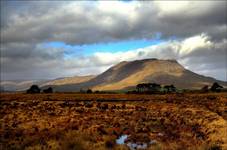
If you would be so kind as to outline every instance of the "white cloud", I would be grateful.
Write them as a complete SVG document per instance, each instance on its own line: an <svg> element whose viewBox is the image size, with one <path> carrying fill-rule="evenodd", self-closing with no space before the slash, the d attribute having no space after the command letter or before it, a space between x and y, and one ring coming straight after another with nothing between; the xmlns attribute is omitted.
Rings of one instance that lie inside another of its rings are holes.
<svg viewBox="0 0 227 150"><path fill-rule="evenodd" d="M187 18L188 17L197 17L205 15L210 13L214 8L219 7L222 5L226 5L226 2L224 1L219 1L218 3L215 1L189 1L173 0L169 1L165 0L167 1L154 1L154 5L158 8L159 11L158 12L159 17L175 15L182 15Z"/></svg>
<svg viewBox="0 0 227 150"><path fill-rule="evenodd" d="M213 45L213 42L212 44L210 40L209 42L209 37L207 35L203 34L199 35L185 39L186 40L182 41L180 52L180 55L186 55L193 51L194 50L198 49L199 48L207 48L207 49Z"/></svg>
<svg viewBox="0 0 227 150"><path fill-rule="evenodd" d="M188 1L181 1L177 0L179 1L154 1L154 3L158 8L160 11L159 15L170 14L174 14L187 10L188 5L189 7L190 2Z"/></svg>

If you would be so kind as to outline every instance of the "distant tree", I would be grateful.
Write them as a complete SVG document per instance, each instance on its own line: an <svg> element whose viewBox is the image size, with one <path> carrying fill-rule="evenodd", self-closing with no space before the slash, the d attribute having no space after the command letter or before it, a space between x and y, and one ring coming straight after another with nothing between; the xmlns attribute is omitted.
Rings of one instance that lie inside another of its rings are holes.
<svg viewBox="0 0 227 150"><path fill-rule="evenodd" d="M210 86L206 85L200 89L202 90L200 91L204 92L208 92L209 91L209 87Z"/></svg>
<svg viewBox="0 0 227 150"><path fill-rule="evenodd" d="M43 90L44 93L53 93L53 91L52 87L50 87L48 88Z"/></svg>
<svg viewBox="0 0 227 150"><path fill-rule="evenodd" d="M136 87L138 93L139 91L139 93L144 91L145 87L145 84L143 82L142 84L138 84Z"/></svg>
<svg viewBox="0 0 227 150"><path fill-rule="evenodd" d="M170 88L172 92L176 92L177 90L177 89L174 85L170 85Z"/></svg>
<svg viewBox="0 0 227 150"><path fill-rule="evenodd" d="M164 87L164 91L168 93L172 92L176 92L176 87L173 85L165 85Z"/></svg>
<svg viewBox="0 0 227 150"><path fill-rule="evenodd" d="M155 93L160 91L161 87L159 84L153 83L142 83L140 84L139 84L136 86L137 92L141 93L142 92Z"/></svg>
<svg viewBox="0 0 227 150"><path fill-rule="evenodd" d="M32 94L36 93L40 93L41 90L40 89L38 86L39 85L32 85L27 91L27 93Z"/></svg>
<svg viewBox="0 0 227 150"><path fill-rule="evenodd" d="M212 84L214 85L212 85L210 90L214 92L220 92L223 87L216 82L214 83Z"/></svg>
<svg viewBox="0 0 227 150"><path fill-rule="evenodd" d="M86 93L90 94L91 92L92 94L92 90L90 89L88 89Z"/></svg>
<svg viewBox="0 0 227 150"><path fill-rule="evenodd" d="M147 86L149 92L155 93L160 92L161 88L160 84L152 83L148 83Z"/></svg>

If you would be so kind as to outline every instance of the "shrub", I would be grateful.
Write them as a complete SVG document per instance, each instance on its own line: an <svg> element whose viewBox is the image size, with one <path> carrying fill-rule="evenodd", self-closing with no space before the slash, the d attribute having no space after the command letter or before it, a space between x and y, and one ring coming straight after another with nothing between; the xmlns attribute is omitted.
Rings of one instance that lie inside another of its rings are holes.
<svg viewBox="0 0 227 150"><path fill-rule="evenodd" d="M53 93L53 91L52 87L50 87L48 88L43 90L44 93Z"/></svg>
<svg viewBox="0 0 227 150"><path fill-rule="evenodd" d="M211 86L211 89L210 90L214 92L220 92L223 87L216 82Z"/></svg>
<svg viewBox="0 0 227 150"><path fill-rule="evenodd" d="M204 85L206 86L202 87L201 91L205 93L209 91L209 86L208 85Z"/></svg>
<svg viewBox="0 0 227 150"><path fill-rule="evenodd" d="M84 142L83 137L80 137L83 135L81 135L76 132L68 132L64 137L62 141L61 142L61 149L64 150L86 150L86 148L84 146L85 142L84 144L85 140Z"/></svg>
<svg viewBox="0 0 227 150"><path fill-rule="evenodd" d="M114 141L109 140L108 139L105 143L106 148L108 148L112 149L115 145Z"/></svg>
<svg viewBox="0 0 227 150"><path fill-rule="evenodd" d="M86 93L88 94L92 93L92 90L90 89L88 89Z"/></svg>
<svg viewBox="0 0 227 150"><path fill-rule="evenodd" d="M40 87L39 89L38 85L33 85L30 87L31 88L27 90L28 95L29 94L40 93Z"/></svg>
<svg viewBox="0 0 227 150"><path fill-rule="evenodd" d="M221 147L217 145L215 145L211 147L210 146L209 150L221 150Z"/></svg>

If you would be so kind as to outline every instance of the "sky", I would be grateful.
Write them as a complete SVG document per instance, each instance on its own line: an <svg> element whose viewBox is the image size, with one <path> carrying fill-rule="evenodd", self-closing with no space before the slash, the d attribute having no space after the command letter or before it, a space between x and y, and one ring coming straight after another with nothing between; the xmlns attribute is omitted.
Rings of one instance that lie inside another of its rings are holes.
<svg viewBox="0 0 227 150"><path fill-rule="evenodd" d="M175 59L187 69L202 75L213 77L220 80L227 81L227 1L184 1L179 1L65 1L1 1L1 45L0 49L1 75L1 80L26 80L49 79L79 75L93 75L101 73L110 67L122 61L131 61L149 58L166 59Z"/></svg>

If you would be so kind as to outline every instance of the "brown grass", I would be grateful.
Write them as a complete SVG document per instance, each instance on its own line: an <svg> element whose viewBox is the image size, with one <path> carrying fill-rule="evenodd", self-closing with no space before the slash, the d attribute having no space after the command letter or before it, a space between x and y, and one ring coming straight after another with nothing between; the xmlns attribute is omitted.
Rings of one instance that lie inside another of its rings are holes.
<svg viewBox="0 0 227 150"><path fill-rule="evenodd" d="M116 145L115 140L123 134L130 135L126 142L135 142L140 143L155 140L155 143L149 145L148 149L154 150L159 149L192 149L205 150L218 148L227 150L227 93L193 94L180 94L158 95L142 95L120 94L79 94L71 93L37 94L33 95L18 93L15 94L1 94L0 101L0 133L1 137L0 142L0 148L5 149L57 149L61 150L68 149L86 150L95 149L109 149L124 150L129 148L125 145Z"/></svg>

